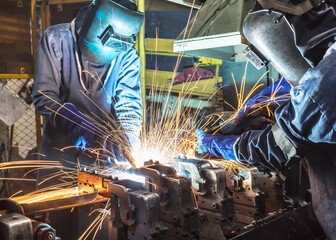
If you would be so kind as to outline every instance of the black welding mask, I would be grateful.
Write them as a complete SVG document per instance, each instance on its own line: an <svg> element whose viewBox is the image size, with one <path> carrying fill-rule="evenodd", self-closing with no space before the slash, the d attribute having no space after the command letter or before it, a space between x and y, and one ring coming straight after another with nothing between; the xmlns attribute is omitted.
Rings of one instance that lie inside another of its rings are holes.
<svg viewBox="0 0 336 240"><path fill-rule="evenodd" d="M263 67L269 61L284 77L296 84L307 70L309 68L318 64L328 47L335 41L334 37L336 33L336 14L335 9L336 5L336 1L332 0L328 1L298 0L289 1L283 0L259 0L252 11L248 14L244 22L243 27L244 34L246 38L252 45L246 51L247 57L253 61L255 66Z"/></svg>
<svg viewBox="0 0 336 240"><path fill-rule="evenodd" d="M122 52L124 52L133 47L135 41L135 37L140 30L144 19L144 14L137 11L137 6L129 0L94 0L89 6L78 36L78 44L80 52L90 61L99 64L105 64L112 61L114 59Z"/></svg>

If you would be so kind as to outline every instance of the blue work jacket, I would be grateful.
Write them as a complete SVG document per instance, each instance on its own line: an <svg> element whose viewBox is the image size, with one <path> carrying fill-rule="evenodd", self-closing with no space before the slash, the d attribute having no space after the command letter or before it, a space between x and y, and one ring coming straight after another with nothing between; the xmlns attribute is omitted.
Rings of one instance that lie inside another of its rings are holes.
<svg viewBox="0 0 336 240"><path fill-rule="evenodd" d="M336 99L336 42L328 50L321 61L313 68L309 69L299 82L299 85L291 89L291 99L276 109L275 115L278 126L269 126L264 130L259 130L249 131L242 134L234 146L235 154L238 160L252 164L265 166L274 170L280 170L295 161L304 157L307 163L311 187L313 206L317 217L325 231L330 239L336 239L336 113L335 109ZM279 129L274 131L275 127Z"/></svg>
<svg viewBox="0 0 336 240"><path fill-rule="evenodd" d="M82 9L76 19L71 23L61 24L49 27L44 33L40 41L38 52L34 86L32 97L35 105L41 114L48 116L43 133L41 151L41 158L43 159L60 161L65 160L76 163L71 167L76 167L78 162L93 163L96 159L89 159L88 155L71 148L61 151L58 149L73 145L66 132L54 126L49 116L50 116L64 103L73 103L79 111L91 117L102 124L109 124L109 118L113 117L122 128L126 130L133 136L139 137L142 120L142 105L140 83L140 59L135 49L131 48L126 52L121 53L118 57L111 62L104 65L96 65L87 61L79 52L76 42L76 35L79 31L86 9ZM97 76L92 79L88 79L89 76ZM112 126L110 123L111 132L113 133ZM93 72L88 74L88 70ZM96 84L94 81L100 81Z"/></svg>

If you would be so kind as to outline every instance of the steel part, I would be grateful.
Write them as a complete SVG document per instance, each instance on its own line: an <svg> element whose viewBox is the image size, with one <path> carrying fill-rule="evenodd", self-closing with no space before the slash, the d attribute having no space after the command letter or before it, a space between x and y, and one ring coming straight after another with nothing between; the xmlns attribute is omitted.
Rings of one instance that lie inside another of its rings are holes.
<svg viewBox="0 0 336 240"><path fill-rule="evenodd" d="M108 233L109 239L121 240L126 239L127 239L127 225L124 224L121 219L120 214L119 200L117 196L113 194L110 199L111 203L111 217L109 221L108 222Z"/></svg>
<svg viewBox="0 0 336 240"><path fill-rule="evenodd" d="M90 192L97 192L101 195L109 198L109 194L107 188L107 182L111 181L113 177L109 176L101 175L97 174L95 170L93 169L89 171L85 168L81 169L77 174L78 188L81 191L92 193Z"/></svg>
<svg viewBox="0 0 336 240"><path fill-rule="evenodd" d="M0 199L0 215L3 215L11 213L16 213L24 215L24 213L23 209L20 204L10 199L5 198L1 198L3 199Z"/></svg>
<svg viewBox="0 0 336 240"><path fill-rule="evenodd" d="M136 182L128 180L122 180L118 181L110 182L107 185L108 192L111 194L111 198L112 198L116 199L115 197L117 197L117 204L119 207L119 215L122 222L124 224L127 226L131 226L136 223L135 222L135 208L131 201L129 194L129 189L133 190L141 190L145 191L146 190L143 184ZM121 183L123 185L121 185L117 183Z"/></svg>
<svg viewBox="0 0 336 240"><path fill-rule="evenodd" d="M294 32L285 16L278 12L270 10L259 10L261 11L250 12L244 20L243 28L244 34L248 41L260 52L266 57L279 73L294 85L297 85L301 78L310 67L309 63L304 59L299 50L295 45Z"/></svg>
<svg viewBox="0 0 336 240"><path fill-rule="evenodd" d="M146 187L149 192L157 193L160 197L160 203L161 213L160 217L163 223L169 230L169 239L198 239L198 225L196 204L195 197L192 191L190 179L178 176L173 168L156 163L156 164L146 166L137 170L137 172L145 176L146 176Z"/></svg>
<svg viewBox="0 0 336 240"><path fill-rule="evenodd" d="M161 223L159 218L160 212L159 196L154 193L148 193L143 184L129 180L118 180L108 183L108 190L111 194L111 220L109 224L109 235L110 239L167 239L167 230Z"/></svg>
<svg viewBox="0 0 336 240"><path fill-rule="evenodd" d="M54 229L49 225L45 223L39 222L32 222L33 226L33 239L36 240L56 240L60 238L57 238L55 229Z"/></svg>
<svg viewBox="0 0 336 240"><path fill-rule="evenodd" d="M29 218L17 213L10 213L12 214L8 214L1 216L0 217L0 239L3 240L33 240L32 227L31 221Z"/></svg>
<svg viewBox="0 0 336 240"><path fill-rule="evenodd" d="M105 197L101 196L96 192L90 192L80 191L76 188L69 189L59 190L53 191L20 197L11 198L12 200L20 204L24 211L25 215L31 215L44 212L55 211L92 204L102 202L106 202L108 199Z"/></svg>
<svg viewBox="0 0 336 240"><path fill-rule="evenodd" d="M260 191L264 193L265 203L265 213L267 214L269 213L278 211L279 209L283 209L287 207L292 204L290 200L285 196L284 191L285 193L284 187L285 189L285 180L283 176L279 173L271 172L259 172L257 176L258 178L258 184Z"/></svg>
<svg viewBox="0 0 336 240"><path fill-rule="evenodd" d="M197 195L199 214L200 239L223 239L234 236L239 230L235 221L234 206L233 199L228 192L226 186L226 174L224 169L208 167L201 170L201 175L205 181Z"/></svg>
<svg viewBox="0 0 336 240"><path fill-rule="evenodd" d="M204 160L181 158L174 159L172 164L179 174L190 178L194 188L198 190L195 193L197 198L199 217L199 235L200 239L225 239L234 235L235 235L238 230L235 220L233 199L229 193L226 184L226 173L224 169L212 167L209 161Z"/></svg>
<svg viewBox="0 0 336 240"><path fill-rule="evenodd" d="M232 196L234 200L235 217L237 222L241 226L249 225L252 221L260 219L265 216L265 201L264 194L260 190L258 186L258 169L254 167L251 167L247 170L239 170L237 174L232 172L227 174L227 184L228 188L232 191Z"/></svg>
<svg viewBox="0 0 336 240"><path fill-rule="evenodd" d="M204 160L181 158L177 158L172 160L172 167L176 170L179 176L181 176L186 177L191 179L191 183L194 188L198 191L200 190L200 186L205 183L205 181L200 174L200 170L199 169L203 167L207 167L212 166L209 162L209 161Z"/></svg>
<svg viewBox="0 0 336 240"><path fill-rule="evenodd" d="M325 239L325 235L315 215L311 204L304 205L305 206L290 210L287 212L274 214L259 221L257 221L251 225L247 226L248 230L240 235L231 239L238 240L246 240L244 239L255 240L264 239L281 240L285 239L292 240L302 239L309 240Z"/></svg>

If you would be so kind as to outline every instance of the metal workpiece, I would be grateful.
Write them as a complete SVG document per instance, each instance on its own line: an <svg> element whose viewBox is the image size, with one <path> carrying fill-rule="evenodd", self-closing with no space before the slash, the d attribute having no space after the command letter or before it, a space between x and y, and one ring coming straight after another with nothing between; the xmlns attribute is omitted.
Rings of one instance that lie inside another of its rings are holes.
<svg viewBox="0 0 336 240"><path fill-rule="evenodd" d="M190 178L192 185L195 189L195 194L197 201L199 217L199 238L202 239L225 239L236 234L237 230L237 225L235 221L234 206L233 199L229 193L226 184L226 171L221 168L214 168L209 161L204 160L181 158L174 159L172 164L179 174Z"/></svg>
<svg viewBox="0 0 336 240"><path fill-rule="evenodd" d="M263 55L260 59L266 58L275 68L279 73L294 85L297 85L302 77L311 66L302 55L295 44L294 32L285 16L279 12L268 10L259 10L261 11L250 12L244 20L243 29L244 34L248 41ZM253 59L258 59L254 56L259 54L252 54L247 50L248 56L252 56ZM258 63L267 62L258 60Z"/></svg>
<svg viewBox="0 0 336 240"><path fill-rule="evenodd" d="M32 221L33 227L33 239L36 240L59 240L59 239L56 235L56 231L49 225L45 223Z"/></svg>
<svg viewBox="0 0 336 240"><path fill-rule="evenodd" d="M17 213L11 213L1 216L0 217L0 239L3 240L16 240L20 239L29 240L33 240L33 231L31 221L28 217L22 215Z"/></svg>
<svg viewBox="0 0 336 240"><path fill-rule="evenodd" d="M111 195L111 216L109 224L109 239L155 239L168 239L167 229L160 223L160 203L158 194L147 192L144 184L129 180L118 180L108 183L108 190Z"/></svg>
<svg viewBox="0 0 336 240"><path fill-rule="evenodd" d="M265 200L264 195L259 188L258 174L258 170L255 166L245 170L240 170L235 173L232 172L227 174L227 185L231 192L234 200L235 218L240 226L244 226L250 224L252 221L260 219L265 216Z"/></svg>
<svg viewBox="0 0 336 240"><path fill-rule="evenodd" d="M78 182L81 190L89 192L98 192L98 194L110 198L110 202L111 206L110 211L110 218L108 223L109 239L115 239L119 240L130 239L167 239L167 229L160 223L160 205L159 196L154 193L148 193L143 183L125 179L120 180L115 177L97 174L95 170L87 171L82 170L82 171L78 173Z"/></svg>
<svg viewBox="0 0 336 240"><path fill-rule="evenodd" d="M281 175L281 173L269 172L260 172L259 170L258 177L258 184L260 191L264 193L265 203L265 213L267 214L269 213L278 211L279 209L283 209L287 207L293 203L287 197L285 194L285 180L284 176Z"/></svg>
<svg viewBox="0 0 336 240"><path fill-rule="evenodd" d="M49 225L45 223L34 221L24 215L24 211L22 207L16 202L12 200L8 199L0 199L0 240L16 240L20 239L27 240L56 240L60 239L56 237L56 231Z"/></svg>
<svg viewBox="0 0 336 240"><path fill-rule="evenodd" d="M208 162L210 161L194 159L182 158L179 157L172 160L172 166L176 171L179 176L187 177L190 178L192 186L198 191L200 190L201 186L201 185L205 183L205 181L201 175L200 174L200 169L204 167L209 167L213 166Z"/></svg>
<svg viewBox="0 0 336 240"><path fill-rule="evenodd" d="M226 175L224 169L207 167L201 170L201 175L205 181L201 186L201 189L198 191L197 196L199 212L199 217L200 239L217 239L221 237L220 239L224 239L235 235L238 231L236 221L235 223L234 208L234 204L233 199L228 192L226 185Z"/></svg>
<svg viewBox="0 0 336 240"><path fill-rule="evenodd" d="M94 192L98 192L99 194L104 196L109 197L109 195L107 187L107 183L111 181L112 180L112 176L99 175L94 169L89 171L85 168L81 169L77 174L78 189L89 193Z"/></svg>
<svg viewBox="0 0 336 240"><path fill-rule="evenodd" d="M301 207L291 209L284 211L279 211L273 214L271 214L263 219L254 222L246 227L247 231L231 239L238 240L253 240L266 239L279 240L288 239L292 240L303 239L307 240L326 239L323 231L315 215L311 204L307 204Z"/></svg>
<svg viewBox="0 0 336 240"><path fill-rule="evenodd" d="M158 194L160 198L161 215L160 216L162 222L169 230L169 239L198 239L198 212L197 212L195 196L192 190L190 179L178 176L173 168L156 163L156 164L146 166L137 170L138 172L146 177L146 186L148 191Z"/></svg>

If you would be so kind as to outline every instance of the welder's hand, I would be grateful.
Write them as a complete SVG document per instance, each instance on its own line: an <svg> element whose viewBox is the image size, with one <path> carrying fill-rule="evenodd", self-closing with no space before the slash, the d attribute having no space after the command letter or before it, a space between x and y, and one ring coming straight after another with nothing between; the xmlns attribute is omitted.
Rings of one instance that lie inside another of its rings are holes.
<svg viewBox="0 0 336 240"><path fill-rule="evenodd" d="M117 142L110 138L109 138L104 141L104 151L106 155L107 155L109 160L114 166L117 165L127 167L125 168L135 167L135 159L130 144L127 144L127 140L123 140L121 144Z"/></svg>
<svg viewBox="0 0 336 240"><path fill-rule="evenodd" d="M79 150L86 150L87 147L93 147L97 145L97 140L98 136L101 136L102 132L101 128L97 125L93 123L90 119L80 112L78 110L74 105L69 103L64 103L52 116L52 121L53 125L61 130L65 131L71 140L74 146Z"/></svg>
<svg viewBox="0 0 336 240"><path fill-rule="evenodd" d="M233 160L237 161L237 160L234 153L234 145L238 139L239 137L240 136L230 135L215 135L207 134L203 131L199 129L196 129L196 132L198 140L198 153L199 153L206 157L213 157L222 158L226 160Z"/></svg>
<svg viewBox="0 0 336 240"><path fill-rule="evenodd" d="M264 129L269 123L273 123L275 122L273 113L278 106L289 100L290 96L289 93L292 87L286 80L282 78L259 93L247 101L243 108L239 111L239 115L234 122L234 127L241 130L243 132L249 130L256 129Z"/></svg>

